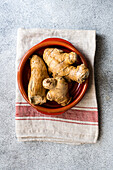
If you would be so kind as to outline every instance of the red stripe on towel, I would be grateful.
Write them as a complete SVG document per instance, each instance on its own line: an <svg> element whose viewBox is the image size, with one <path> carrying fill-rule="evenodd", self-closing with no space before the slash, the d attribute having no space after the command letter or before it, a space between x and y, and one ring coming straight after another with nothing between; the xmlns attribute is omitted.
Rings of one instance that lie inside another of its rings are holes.
<svg viewBox="0 0 113 170"><path fill-rule="evenodd" d="M98 111L88 111L81 109L83 110L73 110L71 109L60 115L45 115L41 113L36 110L31 106L16 106L16 117L48 117L59 118L71 120L85 121L94 122L98 122Z"/></svg>

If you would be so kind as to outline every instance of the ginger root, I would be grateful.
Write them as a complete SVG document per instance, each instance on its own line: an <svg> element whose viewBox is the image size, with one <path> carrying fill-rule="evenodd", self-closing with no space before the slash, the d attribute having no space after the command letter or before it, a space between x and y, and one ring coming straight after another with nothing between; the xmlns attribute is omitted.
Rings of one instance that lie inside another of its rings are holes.
<svg viewBox="0 0 113 170"><path fill-rule="evenodd" d="M71 100L71 97L69 95L68 88L68 84L65 80L65 79L61 77L57 77L55 78L47 78L43 80L43 86L45 89L49 89L48 93L47 94L47 99L51 101L53 101L53 100L57 102L57 103L62 105L63 106L67 105Z"/></svg>
<svg viewBox="0 0 113 170"><path fill-rule="evenodd" d="M48 75L46 66L43 60L43 59L36 55L33 55L30 61L31 73L31 75L28 86L28 97L30 102L36 105L38 104L42 105L40 104L46 103L46 88L45 90L42 84L42 82L44 79L49 77Z"/></svg>
<svg viewBox="0 0 113 170"><path fill-rule="evenodd" d="M75 81L79 83L81 83L85 81L85 80L89 75L89 71L87 67L83 64L80 65L76 67L70 65L76 62L77 60L77 54L73 52L69 53L63 53L63 51L55 48L48 48L44 50L43 58L46 63L48 66L49 72L52 72L53 73L53 77L59 76L61 77L65 77L66 79Z"/></svg>

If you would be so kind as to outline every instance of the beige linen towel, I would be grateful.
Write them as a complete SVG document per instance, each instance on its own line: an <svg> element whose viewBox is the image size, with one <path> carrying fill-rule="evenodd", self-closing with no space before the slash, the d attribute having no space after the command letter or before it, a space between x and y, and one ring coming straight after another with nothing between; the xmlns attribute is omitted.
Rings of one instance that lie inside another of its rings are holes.
<svg viewBox="0 0 113 170"><path fill-rule="evenodd" d="M16 136L19 141L46 141L62 143L76 144L89 143L96 143L98 136L98 113L96 96L95 92L94 73L94 60L96 44L96 34L94 30L65 30L43 29L22 29L18 29L17 42L17 47L16 68L18 69L19 62L25 53L33 46L45 39L51 37L57 37L65 39L69 41L79 50L84 54L88 62L90 69L90 80L89 87L85 95L81 101L75 106L61 115L54 116L44 115L37 111L28 104L21 95L16 80L16 114L15 118L16 124Z"/></svg>

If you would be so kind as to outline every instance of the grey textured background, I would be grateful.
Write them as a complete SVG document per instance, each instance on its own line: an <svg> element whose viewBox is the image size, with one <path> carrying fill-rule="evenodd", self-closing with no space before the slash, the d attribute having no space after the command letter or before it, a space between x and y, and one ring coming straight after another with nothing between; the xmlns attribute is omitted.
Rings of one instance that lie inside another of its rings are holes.
<svg viewBox="0 0 113 170"><path fill-rule="evenodd" d="M76 170L74 169L83 170L98 170L102 169L109 170L113 169L113 0L77 0L28 0L0 0L0 71L0 145L0 170L49 170ZM16 50L17 30L19 27L28 28L46 28L69 29L95 29L97 32L97 47L95 63L95 73L97 96L99 108L100 132L99 141L95 144L90 144L78 146L51 143L35 142L29 142L21 143L17 142L15 135L15 124L14 120L15 116L15 66Z"/></svg>

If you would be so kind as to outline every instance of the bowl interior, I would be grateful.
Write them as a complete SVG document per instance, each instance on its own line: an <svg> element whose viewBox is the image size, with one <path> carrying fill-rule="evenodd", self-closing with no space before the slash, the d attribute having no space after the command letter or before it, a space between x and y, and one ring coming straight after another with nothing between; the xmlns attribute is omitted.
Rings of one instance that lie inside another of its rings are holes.
<svg viewBox="0 0 113 170"><path fill-rule="evenodd" d="M32 57L31 55L28 60L26 62L23 69L22 76L22 83L27 97L28 91L28 86L30 75L30 57ZM72 96L72 101L70 102L72 102L79 96L84 85L84 83L80 84L76 82L74 82L73 81L69 83L69 91L71 98ZM62 106L53 101L46 101L48 102L40 106L47 108L61 108ZM46 48L49 47L58 48L63 50L63 51L68 53L72 51L64 47L58 46L54 45L56 46L47 46ZM45 48L39 48L41 49L35 51L32 55L35 54L39 55L41 58L43 55L43 51L44 53ZM82 62L79 56L78 57L78 61L75 65L74 63L74 66L80 65ZM51 75L50 76L51 78Z"/></svg>

